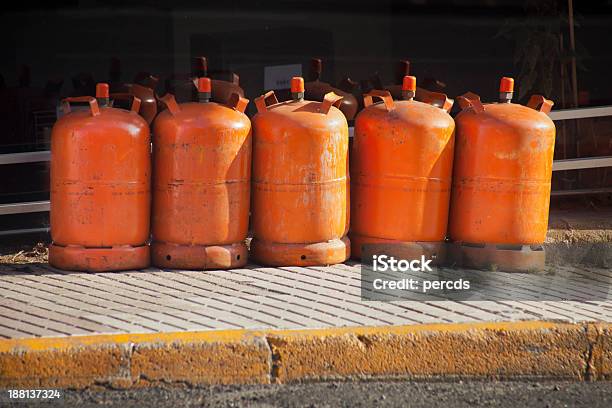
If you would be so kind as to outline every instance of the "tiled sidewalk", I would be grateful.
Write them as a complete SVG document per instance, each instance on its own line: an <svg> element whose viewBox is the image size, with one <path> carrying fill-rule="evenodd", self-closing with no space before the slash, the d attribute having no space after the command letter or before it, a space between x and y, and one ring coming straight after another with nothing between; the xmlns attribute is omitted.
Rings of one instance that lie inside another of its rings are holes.
<svg viewBox="0 0 612 408"><path fill-rule="evenodd" d="M365 302L361 300L359 264L350 262L327 267L300 267L270 268L253 265L230 271L164 271L156 268L118 273L77 273L56 270L44 264L22 265L0 265L0 338L19 338L120 333L139 333L216 330L227 329L293 329L356 326L371 326L533 320L550 320L567 322L612 321L612 294L607 293L612 282L612 270L587 267L571 268L578 278L574 296L581 301L535 301L499 300L491 301ZM588 294L599 290L608 300L592 300ZM520 284L525 277L515 273L507 278Z"/></svg>

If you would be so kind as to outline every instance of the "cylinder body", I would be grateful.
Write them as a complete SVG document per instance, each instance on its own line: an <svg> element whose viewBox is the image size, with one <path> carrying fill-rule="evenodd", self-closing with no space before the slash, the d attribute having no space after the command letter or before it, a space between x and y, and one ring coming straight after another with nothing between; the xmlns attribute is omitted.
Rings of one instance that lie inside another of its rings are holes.
<svg viewBox="0 0 612 408"><path fill-rule="evenodd" d="M101 108L99 115L93 116L89 110L74 111L69 113L56 122L52 132L51 161L51 234L53 242L49 260L52 265L66 269L111 270L146 267L149 261L150 175L150 138L148 124L137 113L113 108Z"/></svg>
<svg viewBox="0 0 612 408"><path fill-rule="evenodd" d="M444 110L421 102L406 100L393 102L390 111L383 102L366 107L356 118L354 139L351 154L351 209L352 219L351 230L352 254L359 257L361 244L379 242L441 242L446 238L454 145L454 121Z"/></svg>
<svg viewBox="0 0 612 408"><path fill-rule="evenodd" d="M347 241L345 237L349 226L348 159L348 128L346 119L340 110L333 106L326 112L321 111L322 102L293 100L269 106L265 112L258 113L253 120L254 135L253 156L253 195L252 222L254 237L252 248L257 261L268 264L314 264L343 262L348 256ZM308 244L320 244L316 249Z"/></svg>
<svg viewBox="0 0 612 408"><path fill-rule="evenodd" d="M152 227L153 237L153 261L157 266L194 269L225 268L244 265L247 260L245 241L247 235L250 197L251 147L251 125L246 115L225 105L210 103L187 103L179 105L179 111L172 113L168 110L161 113L154 122L154 182Z"/></svg>
<svg viewBox="0 0 612 408"><path fill-rule="evenodd" d="M521 105L509 103L484 104L484 111L465 110L456 117L457 133L449 231L450 237L456 242L502 244L540 244L544 242L547 230L555 130L552 120L543 112Z"/></svg>

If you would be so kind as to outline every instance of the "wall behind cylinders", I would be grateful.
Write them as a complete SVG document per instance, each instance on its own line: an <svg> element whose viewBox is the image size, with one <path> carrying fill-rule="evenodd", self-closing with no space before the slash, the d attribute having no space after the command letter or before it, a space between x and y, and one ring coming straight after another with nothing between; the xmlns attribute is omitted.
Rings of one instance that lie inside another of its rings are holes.
<svg viewBox="0 0 612 408"><path fill-rule="evenodd" d="M3 58L0 64L0 70L9 86L17 81L18 70L21 65L26 64L31 67L33 86L42 88L48 79L64 78L64 92L69 94L71 77L81 72L91 73L96 81L108 81L109 63L111 57L118 57L121 61L123 80L130 82L139 71L146 70L153 72L171 72L173 59L172 47L171 14L153 10L129 9L122 10L110 9L61 9L8 12L0 17L1 32L0 41L3 50L12 50L12 58Z"/></svg>
<svg viewBox="0 0 612 408"><path fill-rule="evenodd" d="M31 68L34 87L42 88L49 78L64 78L63 93L70 94L70 77L80 72L91 72L95 80L108 80L109 59L116 56L122 61L123 81L132 81L137 72L146 71L165 76L190 72L190 57L203 53L210 57L211 69L236 70L244 81L249 98L262 92L263 67L269 64L303 63L306 71L310 57L317 56L325 59L323 79L335 83L347 74L354 79L367 78L377 70L385 83L392 82L396 61L401 58L411 59L414 74L422 78L429 76L446 82L451 96L470 90L495 98L498 76L518 74L513 55L517 42L498 35L506 22L520 23L525 17L523 2L509 1L379 1L375 3L362 1L311 2L307 1L204 3L191 1L163 2L141 0L134 7L115 1L59 2L59 9L46 9L32 4L30 9L6 10L0 16L0 44L3 50L0 71L9 87L16 84L20 65L28 64ZM612 14L589 9L589 15L577 15L576 37L580 47L587 49L579 70L579 85L590 93L590 100L602 101L612 93L610 82L597 80L606 75L605 68L612 58L612 43L605 41Z"/></svg>

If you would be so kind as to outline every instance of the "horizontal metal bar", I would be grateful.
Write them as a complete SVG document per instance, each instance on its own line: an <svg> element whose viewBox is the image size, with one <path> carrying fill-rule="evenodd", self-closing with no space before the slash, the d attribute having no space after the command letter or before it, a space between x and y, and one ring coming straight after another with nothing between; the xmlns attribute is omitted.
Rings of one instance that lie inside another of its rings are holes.
<svg viewBox="0 0 612 408"><path fill-rule="evenodd" d="M50 229L42 227L43 228L39 228L17 229L0 231L0 236L20 235L24 234L41 233L49 233Z"/></svg>
<svg viewBox="0 0 612 408"><path fill-rule="evenodd" d="M604 187L602 188L592 188L582 189L564 190L552 191L551 194L552 197L561 196L570 196L590 194L605 194L612 193L612 187Z"/></svg>
<svg viewBox="0 0 612 408"><path fill-rule="evenodd" d="M0 215L19 214L23 213L44 212L48 212L50 209L50 201L36 201L34 202L11 203L9 204L0 204Z"/></svg>
<svg viewBox="0 0 612 408"><path fill-rule="evenodd" d="M34 151L30 152L17 153L5 154L0 154L0 164L15 164L35 162L45 162L50 161L50 151Z"/></svg>
<svg viewBox="0 0 612 408"><path fill-rule="evenodd" d="M593 168L612 167L612 156L605 156L603 157L598 157L558 160L553 162L553 171L572 170ZM0 206L0 215L4 215L37 212L46 212L50 210L50 205L49 201L2 204ZM32 152L9 154L0 155L0 164L10 164L34 162L46 161L50 160L50 151L42 151L40 152ZM609 191L591 190L590 191L584 190L571 190L551 192L553 196L563 195L584 194ZM354 133L354 127L349 127L349 135L352 137Z"/></svg>
<svg viewBox="0 0 612 408"><path fill-rule="evenodd" d="M612 116L612 106L603 106L599 107L581 108L574 109L554 110L549 113L549 117L553 120L557 121L561 120L578 119L587 118L608 116Z"/></svg>
<svg viewBox="0 0 612 408"><path fill-rule="evenodd" d="M612 166L612 156L603 156L601 157L577 158L573 159L569 159L557 160L553 162L553 171L569 170L586 169L593 168L608 167Z"/></svg>

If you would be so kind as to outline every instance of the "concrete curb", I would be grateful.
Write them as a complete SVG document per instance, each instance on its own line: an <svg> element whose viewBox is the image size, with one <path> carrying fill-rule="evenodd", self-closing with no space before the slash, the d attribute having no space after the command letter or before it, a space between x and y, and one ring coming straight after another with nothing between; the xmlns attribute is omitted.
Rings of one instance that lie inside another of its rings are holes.
<svg viewBox="0 0 612 408"><path fill-rule="evenodd" d="M125 334L0 340L0 388L82 388L94 386L125 388L169 384L204 385L217 384L280 383L334 379L351 379L377 376L415 378L447 377L484 378L550 378L580 380L612 380L612 324L600 323L575 324L536 321L531 322L415 325L403 326L340 328L308 330L280 330L258 331L245 330L146 334Z"/></svg>

